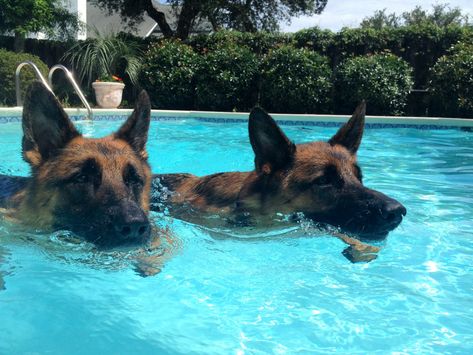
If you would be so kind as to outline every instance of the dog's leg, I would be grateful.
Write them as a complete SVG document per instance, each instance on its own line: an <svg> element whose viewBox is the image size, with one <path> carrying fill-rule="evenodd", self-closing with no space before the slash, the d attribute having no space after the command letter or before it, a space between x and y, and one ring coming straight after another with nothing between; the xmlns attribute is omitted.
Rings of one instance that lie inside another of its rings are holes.
<svg viewBox="0 0 473 355"><path fill-rule="evenodd" d="M369 245L362 242L356 239L341 233L335 232L334 235L335 236L344 242L349 245L342 253L347 259L354 263L359 262L369 262L377 258L377 254L381 249L378 247Z"/></svg>
<svg viewBox="0 0 473 355"><path fill-rule="evenodd" d="M157 235L151 240L149 247L145 250L143 249L136 258L135 263L135 270L140 276L145 277L154 276L160 273L166 261L170 259L175 254L179 248L177 240L168 229L157 231ZM163 246L163 239L164 238L165 242Z"/></svg>

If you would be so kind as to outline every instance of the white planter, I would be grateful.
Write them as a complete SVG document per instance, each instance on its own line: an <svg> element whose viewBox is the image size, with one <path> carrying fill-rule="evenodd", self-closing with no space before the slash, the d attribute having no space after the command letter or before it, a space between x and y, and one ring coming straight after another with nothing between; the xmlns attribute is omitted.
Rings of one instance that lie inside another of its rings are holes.
<svg viewBox="0 0 473 355"><path fill-rule="evenodd" d="M113 82L95 82L91 84L95 91L96 102L99 107L104 108L116 108L121 104L123 90L125 86L123 83Z"/></svg>

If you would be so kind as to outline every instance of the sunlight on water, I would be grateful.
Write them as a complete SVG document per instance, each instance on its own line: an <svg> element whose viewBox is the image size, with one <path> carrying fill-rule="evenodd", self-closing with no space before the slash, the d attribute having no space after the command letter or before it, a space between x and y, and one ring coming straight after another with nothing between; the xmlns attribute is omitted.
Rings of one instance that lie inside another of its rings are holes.
<svg viewBox="0 0 473 355"><path fill-rule="evenodd" d="M401 201L408 211L405 221L383 242L377 259L369 263L352 264L341 254L346 245L303 218L298 225L269 230L205 228L168 217L166 211L152 215L156 230L163 243L154 249L101 250L65 231L50 233L22 229L0 214L0 354L42 353L73 354L105 353L110 354L260 354L329 353L348 354L387 353L410 354L471 354L473 350L473 194L473 134L455 130L367 129L359 153L365 184ZM212 124L187 120L175 122L152 122L148 147L153 172L188 172L200 175L223 171L250 170L254 164L245 124ZM30 169L21 159L20 124L2 124L1 129L3 154L0 164L0 173L27 176ZM292 140L300 142L329 138L336 129L309 127L282 127ZM87 136L104 136L119 126L119 122L82 122L77 124Z"/></svg>

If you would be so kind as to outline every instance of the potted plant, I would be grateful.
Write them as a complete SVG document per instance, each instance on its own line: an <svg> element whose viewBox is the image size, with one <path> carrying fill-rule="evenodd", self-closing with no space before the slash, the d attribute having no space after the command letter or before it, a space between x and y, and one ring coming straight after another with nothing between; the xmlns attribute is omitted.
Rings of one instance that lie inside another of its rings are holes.
<svg viewBox="0 0 473 355"><path fill-rule="evenodd" d="M94 87L96 101L97 105L102 108L116 108L121 104L123 90L125 86L122 79L115 75L103 75L93 83L92 84L93 89Z"/></svg>
<svg viewBox="0 0 473 355"><path fill-rule="evenodd" d="M91 84L94 89L98 106L104 108L117 108L120 104L123 90L125 86L122 79L115 75L122 72L129 83L136 85L141 63L142 52L138 43L113 34L105 35L95 32L95 38L79 42L69 49L62 59L69 62L78 74L82 82L89 86Z"/></svg>

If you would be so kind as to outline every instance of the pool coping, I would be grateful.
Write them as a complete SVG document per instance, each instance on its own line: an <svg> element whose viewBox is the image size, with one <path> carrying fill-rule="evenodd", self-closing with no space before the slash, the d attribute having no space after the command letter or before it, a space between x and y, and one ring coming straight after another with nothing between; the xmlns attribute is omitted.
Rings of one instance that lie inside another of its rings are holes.
<svg viewBox="0 0 473 355"><path fill-rule="evenodd" d="M473 119L461 118L425 117L389 116L366 116L366 122L368 126L377 127L411 127L428 129L429 127L434 128L473 128ZM162 121L171 120L196 119L207 122L229 123L238 122L244 122L248 120L249 112L243 112L194 111L191 110L152 110L152 116L154 120ZM278 121L284 124L291 125L310 125L337 126L347 121L349 115L300 114L277 114L270 114ZM93 109L93 114L95 119L119 120L123 118L123 115L130 114L133 109ZM21 116L22 111L22 107L4 108L0 107L0 118L13 117ZM86 117L87 112L85 109L73 108L66 108L66 112L76 120ZM0 123L5 123L9 120L3 119Z"/></svg>

